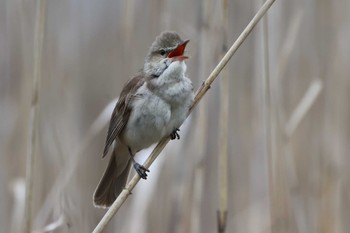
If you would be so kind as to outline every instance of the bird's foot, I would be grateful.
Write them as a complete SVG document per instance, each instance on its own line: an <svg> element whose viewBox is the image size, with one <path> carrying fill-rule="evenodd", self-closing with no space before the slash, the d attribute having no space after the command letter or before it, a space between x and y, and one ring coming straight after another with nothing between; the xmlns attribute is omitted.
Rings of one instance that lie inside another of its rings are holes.
<svg viewBox="0 0 350 233"><path fill-rule="evenodd" d="M149 170L143 166L136 162L136 163L133 164L134 168L139 175L142 179L147 179L147 173L145 172L150 172L150 170Z"/></svg>
<svg viewBox="0 0 350 233"><path fill-rule="evenodd" d="M178 131L181 131L177 128L170 134L170 138L171 140L180 139L180 134L179 136Z"/></svg>

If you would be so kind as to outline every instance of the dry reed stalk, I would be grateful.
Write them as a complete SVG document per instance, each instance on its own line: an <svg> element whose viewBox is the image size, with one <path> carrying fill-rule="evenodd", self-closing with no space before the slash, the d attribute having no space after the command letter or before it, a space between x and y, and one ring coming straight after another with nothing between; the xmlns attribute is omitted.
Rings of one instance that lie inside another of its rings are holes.
<svg viewBox="0 0 350 233"><path fill-rule="evenodd" d="M195 167L191 179L193 183L191 192L189 217L188 219L190 229L186 232L197 233L201 232L202 225L200 217L202 209L203 190L205 179L205 174L204 159L206 152L205 146L199 146L202 145L206 145L208 141L209 124L207 123L208 119L208 100L204 99L197 110L197 115L194 127L195 129L193 140L194 145L200 145L190 153L198 155L195 159ZM207 58L211 52L207 45L210 40L210 35L209 26L211 14L210 13L212 8L213 0L206 0L201 2L200 22L198 23L199 45L198 52L199 50L199 77L205 76L207 67L209 67L209 62Z"/></svg>
<svg viewBox="0 0 350 233"><path fill-rule="evenodd" d="M204 168L202 164L198 164L194 169L193 178L192 195L190 200L191 202L191 217L189 218L190 224L189 229L191 229L187 232L196 233L201 232L201 228L200 230L201 224L200 219L201 207L201 203L203 196L203 187L205 182L204 175Z"/></svg>
<svg viewBox="0 0 350 233"><path fill-rule="evenodd" d="M194 102L190 109L190 113L193 109L203 97L224 67L225 67L228 62L256 25L275 1L276 0L267 0L259 10L234 43L225 55L211 73L201 86L196 93ZM140 180L140 177L137 173L130 181L111 206L96 227L92 233L99 233L103 231L109 222L116 213L120 208L130 194L133 189ZM170 139L167 137L161 140L157 145L151 154L147 159L143 165L145 168L149 168L150 166L160 153L169 141Z"/></svg>
<svg viewBox="0 0 350 233"><path fill-rule="evenodd" d="M228 126L229 108L229 76L227 70L222 71L222 77L220 80L220 106L219 129L219 138L218 145L219 143L218 174L218 180L219 204L219 208L217 212L217 229L219 233L224 233L226 229L227 216L228 198L228 132L229 124ZM228 15L228 0L223 0L223 4L222 8L223 14L223 41L222 52L225 53L227 49Z"/></svg>
<svg viewBox="0 0 350 233"><path fill-rule="evenodd" d="M262 58L263 64L263 70L262 77L263 79L264 99L263 101L265 106L263 114L264 115L265 125L264 129L266 137L266 152L268 155L271 154L270 135L271 137L270 128L270 120L269 122L271 111L271 98L270 81L271 83L270 76L270 71L269 66L270 62L269 55L269 40L268 19L268 15L267 15L261 20L263 20L262 29L262 38L263 60Z"/></svg>
<svg viewBox="0 0 350 233"><path fill-rule="evenodd" d="M46 4L46 0L40 0L36 3L37 5L36 14L34 46L33 55L34 64L33 71L33 80L30 115L29 127L28 144L28 150L26 166L26 181L25 204L25 221L24 232L30 233L32 230L32 219L33 197L33 191L34 173L37 153L38 135L39 95L41 75L42 59L42 54L44 35L45 16Z"/></svg>
<svg viewBox="0 0 350 233"><path fill-rule="evenodd" d="M219 210L217 211L218 217L217 215L218 233L224 233L226 228L227 213L228 201L228 130L229 100L229 81L228 77L227 72L223 72L221 83L220 114L220 120L219 125L220 129L219 144L218 172L219 196Z"/></svg>
<svg viewBox="0 0 350 233"><path fill-rule="evenodd" d="M281 50L280 58L278 62L276 74L274 78L269 79L268 86L270 103L269 110L269 138L270 142L269 167L270 210L271 232L285 232L292 227L292 221L293 213L289 207L289 194L286 187L288 179L289 178L287 169L292 171L294 168L294 163L289 163L287 168L286 165L286 154L288 153L289 149L288 145L285 140L284 121L285 117L283 115L282 95L280 92L280 80L286 71L287 64L294 46L298 33L301 22L303 10L299 10L290 24L288 28L287 35Z"/></svg>
<svg viewBox="0 0 350 233"><path fill-rule="evenodd" d="M349 183L345 181L344 177L349 177L348 160L349 148L348 137L343 137L348 134L349 108L346 100L349 99L348 76L350 69L347 65L346 72L342 71L342 64L348 64L343 62L347 58L343 57L343 49L339 43L334 41L331 45L332 51L328 56L330 65L327 69L327 73L322 75L325 83L323 97L324 95L325 107L323 114L323 124L325 135L325 140L322 146L322 152L320 155L320 173L322 176L319 186L319 199L316 204L318 207L318 212L316 215L316 228L320 233L343 232L348 232L350 228L348 222L347 212L349 208L345 203L349 203L347 199L341 197L348 192Z"/></svg>
<svg viewBox="0 0 350 233"><path fill-rule="evenodd" d="M272 93L270 94L276 96L272 96L274 101L272 102L272 106L277 106L282 108L283 104L282 103L282 94L277 92L280 90L279 82L281 78L285 75L288 62L294 49L295 44L301 24L304 12L304 9L300 9L293 18L291 22L288 27L288 31L281 49L281 52L279 56L275 78L271 81L270 86ZM287 118L283 115L282 117L283 111L278 112L276 108L274 114L277 114L277 119L282 127L282 121Z"/></svg>
<svg viewBox="0 0 350 233"><path fill-rule="evenodd" d="M313 80L305 94L302 99L294 110L289 120L286 125L285 130L286 135L289 139L292 136L302 120L309 111L312 106L319 95L322 89L322 82L320 79L317 79Z"/></svg>
<svg viewBox="0 0 350 233"><path fill-rule="evenodd" d="M268 14L263 18L262 29L262 51L263 57L262 61L263 63L263 70L262 74L263 82L263 101L264 107L262 108L263 114L264 127L265 141L266 145L265 146L265 151L267 159L268 160L272 153L272 147L271 116L272 113L271 108L271 91L270 87L271 79L269 66L270 66L269 42L269 35ZM269 221L269 226L271 226L271 208L268 209ZM260 1L263 2L263 0Z"/></svg>
<svg viewBox="0 0 350 233"><path fill-rule="evenodd" d="M285 127L286 142L284 146L284 156L288 165L287 170L287 174L289 183L295 184L297 181L295 168L295 162L291 155L293 154L291 144L291 140L294 134L300 123L305 117L321 92L322 90L322 80L318 79L313 80L308 89L304 95L302 99L294 110ZM294 216L296 223L298 233L299 232L307 231L308 228L303 223L303 216L302 216L294 211ZM297 206L298 199L292 203L292 206ZM323 220L322 223L328 223L328 221ZM325 174L329 174L326 171ZM327 185L330 183L326 183Z"/></svg>
<svg viewBox="0 0 350 233"><path fill-rule="evenodd" d="M121 57L128 58L130 55L130 50L132 50L133 49L132 44L132 35L133 31L132 31L134 23L135 5L135 1L133 0L126 0L125 2L124 0L122 23L123 39L123 43L125 43L122 49L123 56ZM126 74L126 71L130 70L130 64L132 63L126 62L125 61L122 67L122 73Z"/></svg>

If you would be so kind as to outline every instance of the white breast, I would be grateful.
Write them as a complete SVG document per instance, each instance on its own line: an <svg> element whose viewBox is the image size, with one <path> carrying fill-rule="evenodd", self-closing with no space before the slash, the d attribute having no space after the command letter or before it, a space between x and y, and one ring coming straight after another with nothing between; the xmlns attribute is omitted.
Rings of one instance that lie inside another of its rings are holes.
<svg viewBox="0 0 350 233"><path fill-rule="evenodd" d="M138 151L147 147L154 143L158 142L162 137L170 135L173 131L181 125L186 118L188 113L188 110L193 101L193 94L191 81L185 76L186 66L184 62L177 62L172 63L162 75L150 81L154 87L150 92L146 83L136 92L143 98L138 98L133 102L131 115L125 129L123 139L124 143L131 147L133 151Z"/></svg>

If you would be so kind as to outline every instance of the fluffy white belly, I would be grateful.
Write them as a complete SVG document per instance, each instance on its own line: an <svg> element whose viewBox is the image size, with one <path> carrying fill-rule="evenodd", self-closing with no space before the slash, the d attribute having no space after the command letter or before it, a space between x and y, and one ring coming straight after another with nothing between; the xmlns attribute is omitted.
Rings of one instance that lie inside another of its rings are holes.
<svg viewBox="0 0 350 233"><path fill-rule="evenodd" d="M133 105L134 106L124 132L124 136L123 140L126 145L132 148L133 151L138 151L145 148L158 141L163 137L170 134L175 129L175 125L169 124L171 121L171 109L170 105L165 102L158 97L149 95L147 97L140 99L136 100Z"/></svg>
<svg viewBox="0 0 350 233"><path fill-rule="evenodd" d="M158 87L150 90L146 82L139 89L136 94L136 97L132 104L132 111L129 119L124 131L122 141L131 148L134 153L149 146L154 143L158 142L163 137L168 136L183 123L187 116L189 108L193 100L194 95L192 90L192 86L191 82L184 74L186 67L184 63L174 62L161 76L150 81L149 85Z"/></svg>

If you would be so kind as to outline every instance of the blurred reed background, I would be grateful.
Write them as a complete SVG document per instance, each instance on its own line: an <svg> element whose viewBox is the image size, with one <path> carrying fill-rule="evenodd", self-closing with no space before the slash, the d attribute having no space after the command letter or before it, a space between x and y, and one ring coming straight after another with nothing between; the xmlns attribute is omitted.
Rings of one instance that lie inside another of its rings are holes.
<svg viewBox="0 0 350 233"><path fill-rule="evenodd" d="M350 146L350 104L350 65L350 2L346 0L327 0L289 1L277 0L268 13L238 51L195 111L181 129L181 140L171 142L153 165L147 181L141 181L105 232L217 232L217 210L227 208L226 232L349 232L350 184L349 156ZM175 30L183 37L191 40L186 52L192 57L188 62L188 74L197 89L222 57L224 48L232 44L262 4L262 0L239 0L217 1L213 0L149 1L134 0L114 1L50 0L46 1L38 94L37 122L38 127L36 144L32 145L30 135L35 47L36 1L4 0L0 2L0 216L0 232L23 232L25 224L25 181L28 149L37 147L33 175L32 232L91 232L105 212L92 206L92 195L109 159L100 160L106 134L106 126L113 104L106 108L119 94L124 83L142 67L144 58L152 41L162 30ZM220 192L225 191L225 174L217 170L227 165L227 202L219 198ZM219 156L227 150L227 161L218 166ZM219 134L226 128L227 136Z"/></svg>

